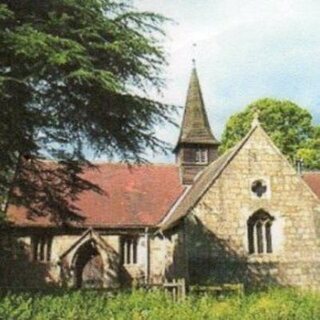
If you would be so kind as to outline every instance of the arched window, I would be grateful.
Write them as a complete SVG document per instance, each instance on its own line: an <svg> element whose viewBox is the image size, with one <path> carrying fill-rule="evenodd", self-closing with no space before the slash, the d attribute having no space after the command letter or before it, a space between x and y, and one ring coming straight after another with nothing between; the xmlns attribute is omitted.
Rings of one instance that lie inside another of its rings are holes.
<svg viewBox="0 0 320 320"><path fill-rule="evenodd" d="M272 222L275 219L266 212L262 210L260 210L255 213L249 218L247 223L248 231L248 248L250 254L256 253L260 254L265 253L272 253Z"/></svg>

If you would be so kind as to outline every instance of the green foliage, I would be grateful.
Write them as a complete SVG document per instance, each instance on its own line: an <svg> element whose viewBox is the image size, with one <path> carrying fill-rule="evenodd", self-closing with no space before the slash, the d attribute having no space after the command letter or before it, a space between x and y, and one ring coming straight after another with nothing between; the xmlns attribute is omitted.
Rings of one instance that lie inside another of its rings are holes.
<svg viewBox="0 0 320 320"><path fill-rule="evenodd" d="M23 294L21 295L8 295L4 297L1 299L0 310L0 318L3 319L13 319L26 320L31 319L32 315L32 299L29 295Z"/></svg>
<svg viewBox="0 0 320 320"><path fill-rule="evenodd" d="M220 319L257 320L269 319L276 320L311 320L320 318L320 295L291 289L273 289L268 292L251 294L243 297L233 296L225 298L216 298L208 296L197 297L191 295L184 301L176 303L159 291L147 292L137 290L131 293L120 293L113 297L104 292L85 291L71 292L54 292L46 294L26 294L10 293L0 298L0 318L8 320L24 320L28 319L39 320L82 320L86 319L95 320L110 319L125 320L129 319L138 320L160 320L167 319L182 320L209 319L216 320Z"/></svg>
<svg viewBox="0 0 320 320"><path fill-rule="evenodd" d="M320 126L318 126L314 128L314 134L312 138L305 141L305 142L302 147L297 152L297 157L303 159L304 163L307 168L316 169L320 169Z"/></svg>
<svg viewBox="0 0 320 320"><path fill-rule="evenodd" d="M320 128L312 126L312 115L306 110L301 108L292 102L285 100L285 101L265 98L257 101L247 106L243 112L237 113L230 117L222 137L222 143L220 151L224 152L241 140L250 129L251 123L254 115L257 111L259 114L259 119L263 127L278 147L288 158L292 163L296 158L301 158L305 161L305 166L310 169L320 169Z"/></svg>
<svg viewBox="0 0 320 320"><path fill-rule="evenodd" d="M85 147L89 146L98 155L103 154L111 156L117 155L121 159L127 161L144 161L145 152L148 148L154 151L166 151L168 146L154 135L154 126L163 123L172 122L172 114L176 108L148 98L150 90L161 90L164 82L161 76L163 67L166 63L165 54L162 44L164 34L161 28L167 20L163 16L148 12L137 12L127 0L50 0L46 1L24 0L18 1L0 0L0 145L2 152L0 158L0 194L6 192L10 186L13 174L23 154L33 158L49 157L62 161L85 162Z"/></svg>
<svg viewBox="0 0 320 320"><path fill-rule="evenodd" d="M0 1L0 103L6 107L5 118L11 124L9 133L5 125L0 128L1 142L7 146L9 151L38 155L39 151L44 149L52 155L67 156L66 146L73 147L72 157L81 158L83 142L87 142L98 153L117 154L125 159L140 160L146 146L156 149L165 147L153 134L153 125L170 120L171 107L146 98L137 92L148 93L150 88L161 89L164 80L159 76L166 61L160 38L163 34L160 27L165 20L162 16L152 13L136 11L124 1L97 0L85 1L69 0L57 1L53 0L45 1L24 0L22 1Z"/></svg>

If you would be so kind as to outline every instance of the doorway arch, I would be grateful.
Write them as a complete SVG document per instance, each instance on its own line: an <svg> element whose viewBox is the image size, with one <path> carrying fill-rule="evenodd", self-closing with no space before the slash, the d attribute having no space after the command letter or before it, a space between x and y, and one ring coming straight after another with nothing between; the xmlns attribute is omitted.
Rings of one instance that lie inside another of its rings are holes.
<svg viewBox="0 0 320 320"><path fill-rule="evenodd" d="M74 282L76 288L99 288L103 287L103 273L104 275L103 261L101 255L98 250L96 242L92 239L86 242L80 246L75 255L73 264L74 272Z"/></svg>

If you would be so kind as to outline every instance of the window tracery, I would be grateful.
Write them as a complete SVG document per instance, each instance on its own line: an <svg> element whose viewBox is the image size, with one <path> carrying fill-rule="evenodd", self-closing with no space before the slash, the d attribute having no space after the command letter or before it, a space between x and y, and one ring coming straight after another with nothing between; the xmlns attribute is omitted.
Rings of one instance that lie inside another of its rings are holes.
<svg viewBox="0 0 320 320"><path fill-rule="evenodd" d="M262 210L260 210L254 214L249 218L247 223L248 231L248 248L250 254L255 254L272 253L273 250L272 245L272 225L274 218L266 212Z"/></svg>
<svg viewBox="0 0 320 320"><path fill-rule="evenodd" d="M266 181L261 180L257 180L252 183L251 190L258 198L261 198L267 191L267 186L265 182Z"/></svg>

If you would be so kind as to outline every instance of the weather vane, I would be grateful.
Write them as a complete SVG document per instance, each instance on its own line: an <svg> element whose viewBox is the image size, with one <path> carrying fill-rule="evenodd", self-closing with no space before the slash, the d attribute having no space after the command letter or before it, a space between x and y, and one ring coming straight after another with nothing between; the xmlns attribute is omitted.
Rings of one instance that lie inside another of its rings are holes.
<svg viewBox="0 0 320 320"><path fill-rule="evenodd" d="M193 50L193 55L192 62L194 68L196 65L196 58L195 60L196 50L197 44L195 43L192 44Z"/></svg>

